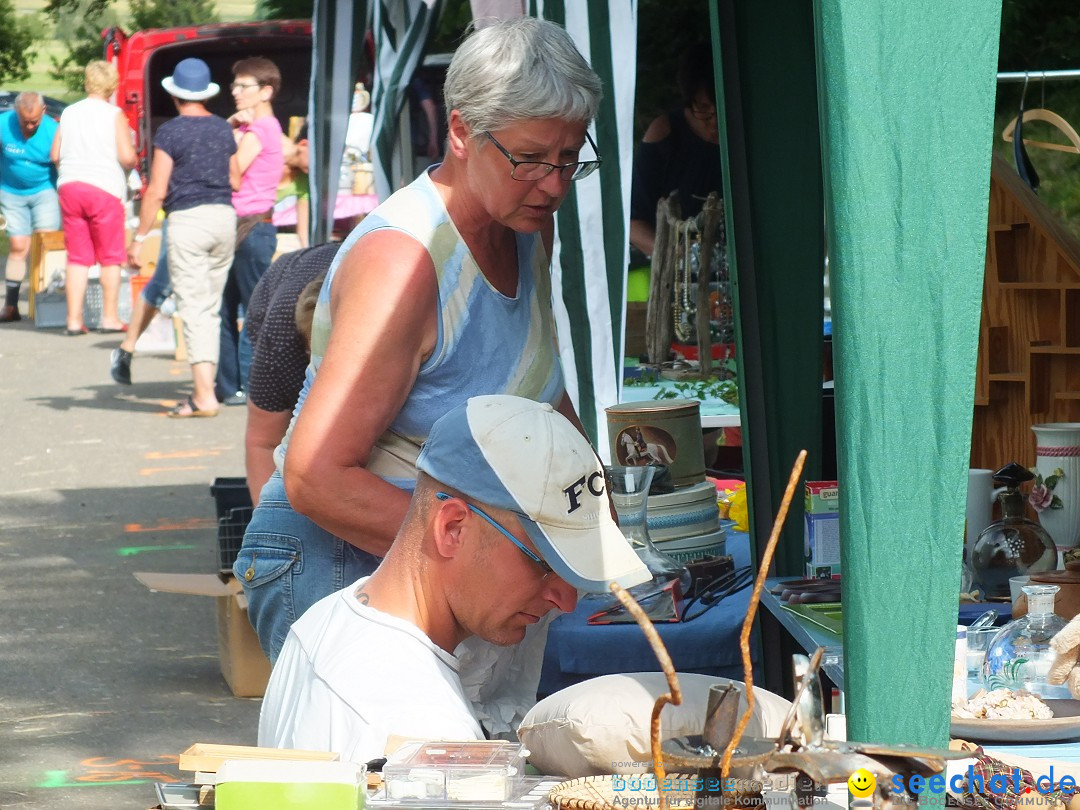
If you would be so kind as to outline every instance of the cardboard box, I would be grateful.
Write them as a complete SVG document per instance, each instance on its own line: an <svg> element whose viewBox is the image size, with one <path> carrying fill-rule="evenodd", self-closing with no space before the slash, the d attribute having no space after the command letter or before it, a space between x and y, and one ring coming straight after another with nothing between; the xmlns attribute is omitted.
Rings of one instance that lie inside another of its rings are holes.
<svg viewBox="0 0 1080 810"><path fill-rule="evenodd" d="M807 481L805 485L805 538L804 547L806 567L805 574L808 578L836 578L840 576L840 542L838 481Z"/></svg>
<svg viewBox="0 0 1080 810"><path fill-rule="evenodd" d="M239 697L259 697L263 695L270 675L271 665L260 645L248 618L246 598L240 585L234 577L222 574L187 574L136 572L135 577L150 590L213 597L217 600L218 637L221 671L233 694Z"/></svg>

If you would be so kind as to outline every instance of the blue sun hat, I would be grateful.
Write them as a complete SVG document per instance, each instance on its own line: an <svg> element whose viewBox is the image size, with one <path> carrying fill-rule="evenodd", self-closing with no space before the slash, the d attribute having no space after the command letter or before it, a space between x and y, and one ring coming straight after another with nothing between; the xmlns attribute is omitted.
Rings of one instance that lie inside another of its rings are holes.
<svg viewBox="0 0 1080 810"><path fill-rule="evenodd" d="M219 94L220 88L218 84L210 80L210 69L206 62L198 58L190 57L179 62L174 69L173 74L162 79L161 83L163 88L171 95L182 100L193 101L202 101Z"/></svg>

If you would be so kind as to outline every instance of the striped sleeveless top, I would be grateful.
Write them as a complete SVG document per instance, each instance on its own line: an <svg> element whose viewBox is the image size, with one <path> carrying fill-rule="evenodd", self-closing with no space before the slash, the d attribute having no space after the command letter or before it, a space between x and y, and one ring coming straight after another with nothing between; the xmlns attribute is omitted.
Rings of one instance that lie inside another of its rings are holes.
<svg viewBox="0 0 1080 810"><path fill-rule="evenodd" d="M438 283L437 342L431 355L420 367L416 381L400 412L371 452L367 468L397 486L411 491L415 481L415 459L435 420L470 397L485 394L510 394L558 405L565 390L554 330L549 262L539 234L517 234L518 292L512 299L493 288L475 262L450 217L427 171L413 182L397 192L366 217L344 241L328 273L314 313L311 338L312 356L290 428L274 456L280 471L291 432L321 362L331 332L330 295L335 274L346 252L369 232L391 227L412 237L425 246L433 261Z"/></svg>

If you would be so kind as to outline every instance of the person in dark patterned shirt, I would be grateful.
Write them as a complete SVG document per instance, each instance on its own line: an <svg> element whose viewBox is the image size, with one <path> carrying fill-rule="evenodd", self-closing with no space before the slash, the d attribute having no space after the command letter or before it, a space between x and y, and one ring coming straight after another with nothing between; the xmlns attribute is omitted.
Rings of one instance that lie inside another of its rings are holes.
<svg viewBox="0 0 1080 810"><path fill-rule="evenodd" d="M258 503L260 490L275 469L273 453L286 431L303 384L310 354L310 323L321 282L339 248L339 243L329 243L285 254L277 259L260 279L252 294L243 329L253 348L248 393L248 410L245 445L247 483L254 503ZM302 329L301 317L306 317L306 329ZM307 305L302 316L301 305L306 301Z"/></svg>

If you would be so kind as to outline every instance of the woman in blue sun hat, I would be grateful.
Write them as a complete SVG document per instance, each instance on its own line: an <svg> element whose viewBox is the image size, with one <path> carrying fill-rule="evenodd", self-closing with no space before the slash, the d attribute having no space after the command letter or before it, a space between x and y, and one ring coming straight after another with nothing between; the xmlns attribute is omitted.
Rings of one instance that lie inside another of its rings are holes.
<svg viewBox="0 0 1080 810"><path fill-rule="evenodd" d="M169 269L179 317L183 320L185 341L194 383L194 392L167 414L172 418L215 417L219 407L214 388L219 352L220 311L222 294L235 249L236 220L229 177L230 159L237 149L231 126L222 118L211 113L203 103L221 91L218 84L212 81L208 65L198 57L180 60L172 74L162 80L162 87L172 96L179 115L161 125L156 134L149 182L141 204L139 225L127 250L131 266L139 266L140 245L154 226L159 209L164 208L169 224L167 245Z"/></svg>

